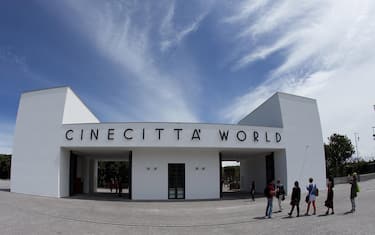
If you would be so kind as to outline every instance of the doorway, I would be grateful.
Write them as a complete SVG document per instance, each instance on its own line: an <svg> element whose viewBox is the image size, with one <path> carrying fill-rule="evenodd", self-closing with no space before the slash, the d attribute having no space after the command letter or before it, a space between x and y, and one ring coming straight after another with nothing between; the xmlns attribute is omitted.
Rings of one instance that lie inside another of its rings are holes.
<svg viewBox="0 0 375 235"><path fill-rule="evenodd" d="M185 164L168 164L168 199L185 199Z"/></svg>

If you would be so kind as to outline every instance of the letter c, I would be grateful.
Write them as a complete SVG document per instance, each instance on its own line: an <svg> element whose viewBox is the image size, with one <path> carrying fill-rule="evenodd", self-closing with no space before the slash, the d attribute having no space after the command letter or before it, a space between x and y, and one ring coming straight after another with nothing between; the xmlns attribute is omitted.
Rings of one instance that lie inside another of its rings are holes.
<svg viewBox="0 0 375 235"><path fill-rule="evenodd" d="M129 131L133 131L133 129L129 128L130 129L126 129L124 132L124 138L128 140L133 139L133 137L129 136L127 136L127 132Z"/></svg>
<svg viewBox="0 0 375 235"><path fill-rule="evenodd" d="M65 136L67 141L68 139L69 141L73 140L73 137L68 135L70 134L68 133L73 133L74 131L70 129L68 131L67 129Z"/></svg>

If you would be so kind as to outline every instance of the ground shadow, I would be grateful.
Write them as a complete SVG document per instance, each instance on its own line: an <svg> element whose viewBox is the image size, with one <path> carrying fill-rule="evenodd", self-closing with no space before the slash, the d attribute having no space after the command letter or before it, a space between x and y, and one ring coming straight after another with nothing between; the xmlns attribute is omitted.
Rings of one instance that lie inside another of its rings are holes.
<svg viewBox="0 0 375 235"><path fill-rule="evenodd" d="M331 215L332 214L328 214L324 213L325 214L319 214L318 217L323 217Z"/></svg>
<svg viewBox="0 0 375 235"><path fill-rule="evenodd" d="M268 218L264 216L259 216L257 217L252 218L258 220L264 220Z"/></svg>
<svg viewBox="0 0 375 235"><path fill-rule="evenodd" d="M281 218L284 219L295 219L301 217L301 216L296 217L298 216L285 216Z"/></svg>
<svg viewBox="0 0 375 235"><path fill-rule="evenodd" d="M68 197L65 197L70 199L87 200L106 201L129 201L129 194L127 194L125 193L120 196L116 195L117 194L103 193L95 193L91 194L79 194Z"/></svg>
<svg viewBox="0 0 375 235"><path fill-rule="evenodd" d="M345 212L340 215L344 215L353 214L354 212L350 210L350 211Z"/></svg>
<svg viewBox="0 0 375 235"><path fill-rule="evenodd" d="M221 200L229 200L246 199L250 199L251 201L251 196L250 192L243 192L237 191L239 192L222 192ZM253 197L256 199L259 199L265 197L261 194L257 194Z"/></svg>

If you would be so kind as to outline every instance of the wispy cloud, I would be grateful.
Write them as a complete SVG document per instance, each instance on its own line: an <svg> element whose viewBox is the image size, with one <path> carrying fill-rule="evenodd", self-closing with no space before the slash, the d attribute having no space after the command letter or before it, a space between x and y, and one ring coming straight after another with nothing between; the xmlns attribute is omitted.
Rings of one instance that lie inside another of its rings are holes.
<svg viewBox="0 0 375 235"><path fill-rule="evenodd" d="M174 0L169 7L167 13L162 22L160 28L160 32L162 39L160 44L160 48L163 53L172 47L176 46L186 37L191 33L195 31L199 28L201 21L207 16L207 11L201 13L191 22L184 26L180 29L176 29L176 26L174 22L175 6Z"/></svg>
<svg viewBox="0 0 375 235"><path fill-rule="evenodd" d="M375 149L371 134L371 125L375 124L374 119L375 113L371 108L375 100L375 80L373 79L375 58L375 6L373 1L325 1L256 1L255 7L249 2L245 2L240 8L234 7L234 13L225 20L225 24L233 24L242 25L235 40L245 49L237 58L233 65L235 69L241 69L257 61L264 61L271 57L277 52L281 52L282 62L269 73L268 79L257 87L249 88L248 92L237 97L230 106L223 110L226 120L234 122L238 120L276 91L283 91L317 98L322 121L324 137L336 132L346 134L353 139L353 132L359 132L361 136L360 151L363 156L375 155Z"/></svg>
<svg viewBox="0 0 375 235"><path fill-rule="evenodd" d="M180 30L173 28L176 24L173 18L175 5L167 3L161 12L168 12L164 18L160 17L161 13L154 10L156 5L151 2L124 2L112 1L84 4L79 1L67 1L68 7L74 13L74 20L81 22L80 30L87 33L88 39L92 41L100 52L122 68L124 73L132 75L124 79L133 85L139 95L134 101L134 109L143 114L143 119L150 121L184 121L195 122L199 120L192 105L188 88L178 78L171 75L171 69L166 70L159 66L158 55L154 50L155 45L162 45L163 51L172 46L177 46L188 35L197 29L204 15L199 16ZM159 36L155 34L155 28L160 28L164 36L161 42Z"/></svg>

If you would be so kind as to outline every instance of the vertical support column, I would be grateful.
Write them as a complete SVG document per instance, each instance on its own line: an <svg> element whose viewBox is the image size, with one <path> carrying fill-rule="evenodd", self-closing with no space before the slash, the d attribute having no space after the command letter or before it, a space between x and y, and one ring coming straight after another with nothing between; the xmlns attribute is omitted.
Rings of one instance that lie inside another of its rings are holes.
<svg viewBox="0 0 375 235"><path fill-rule="evenodd" d="M93 160L93 192L97 192L97 188L98 174L98 160L94 159L96 160Z"/></svg>
<svg viewBox="0 0 375 235"><path fill-rule="evenodd" d="M220 177L219 181L220 187L220 200L222 197L223 188L222 173L222 154L223 153L219 152L219 169L220 175L219 173Z"/></svg>
<svg viewBox="0 0 375 235"><path fill-rule="evenodd" d="M132 200L132 151L129 151L129 199Z"/></svg>

